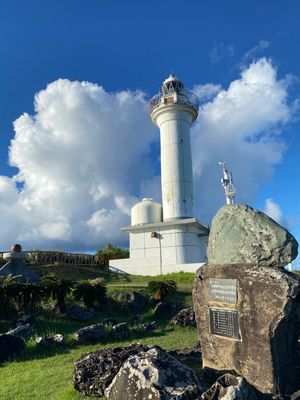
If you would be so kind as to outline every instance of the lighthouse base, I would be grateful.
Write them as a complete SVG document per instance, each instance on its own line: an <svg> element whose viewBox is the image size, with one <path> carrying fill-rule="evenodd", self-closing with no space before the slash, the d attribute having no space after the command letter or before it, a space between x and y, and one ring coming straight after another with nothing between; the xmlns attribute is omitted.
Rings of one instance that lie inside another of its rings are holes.
<svg viewBox="0 0 300 400"><path fill-rule="evenodd" d="M194 218L184 219L131 226L121 229L129 233L130 237L130 258L126 259L110 260L109 266L115 269L130 274L152 276L176 272L195 272L203 263L207 262L206 252L208 237L208 228L203 224Z"/></svg>

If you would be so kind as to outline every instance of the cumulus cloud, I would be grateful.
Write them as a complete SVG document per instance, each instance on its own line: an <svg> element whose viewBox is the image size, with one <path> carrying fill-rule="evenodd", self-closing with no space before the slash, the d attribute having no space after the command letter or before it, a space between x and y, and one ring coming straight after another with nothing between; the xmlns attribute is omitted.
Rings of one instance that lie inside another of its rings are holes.
<svg viewBox="0 0 300 400"><path fill-rule="evenodd" d="M286 226L286 221L283 215L279 204L278 204L271 198L267 198L265 202L264 213L266 214L274 220L281 225Z"/></svg>
<svg viewBox="0 0 300 400"><path fill-rule="evenodd" d="M285 81L277 79L276 69L269 60L263 58L251 64L248 68L243 70L240 78L232 82L227 89L220 91L212 100L201 107L197 121L192 130L192 135L195 183L195 194L198 214L201 219L209 220L224 201L224 194L220 185L221 169L217 161L227 161L229 168L232 172L237 189L237 201L243 203L252 203L255 199L260 184L272 178L274 165L281 161L285 146L281 133L285 124L289 122L292 117L292 111L293 106L288 104L288 88Z"/></svg>
<svg viewBox="0 0 300 400"><path fill-rule="evenodd" d="M245 53L242 59L242 62L246 63L247 62L262 54L264 50L265 50L270 47L270 42L266 40L260 40L257 45L256 45Z"/></svg>
<svg viewBox="0 0 300 400"><path fill-rule="evenodd" d="M92 248L109 240L122 241L127 239L120 233L119 228L128 222L131 207L138 199L140 187L144 180L150 179L154 174L149 155L149 146L158 136L147 115L144 94L140 92L128 92L108 93L100 86L86 82L71 82L67 80L57 80L35 96L35 116L24 114L14 122L15 136L10 145L10 163L19 169L19 173L12 180L2 176L0 183L1 206L10 209L13 204L15 210L6 221L6 226L12 226L10 234L2 237L2 247L8 247L12 242L20 241L27 247L55 247ZM21 191L17 192L14 180L23 183Z"/></svg>
<svg viewBox="0 0 300 400"><path fill-rule="evenodd" d="M0 207L2 218L0 237L1 249L9 248L15 241L20 241L25 248L61 248L71 250L81 250L95 248L109 241L122 245L127 244L127 235L120 232L120 227L130 225L130 207L143 197L153 197L158 200L160 196L160 180L156 173L159 154L154 152L159 136L156 128L150 122L146 109L145 93L125 91L110 93L94 83L59 80L50 84L35 96L35 115L24 114L14 122L15 135L9 150L10 163L19 170L15 177L0 177ZM208 223L215 212L224 202L224 194L220 185L221 171L218 161L226 161L233 174L238 193L237 201L253 203L260 184L272 178L274 165L281 160L285 147L282 133L284 125L291 120L293 106L288 103L288 80L278 80L275 68L269 60L261 59L244 69L240 77L225 88L211 84L194 86L194 90L202 101L197 121L191 129L195 182L196 212L198 217Z"/></svg>

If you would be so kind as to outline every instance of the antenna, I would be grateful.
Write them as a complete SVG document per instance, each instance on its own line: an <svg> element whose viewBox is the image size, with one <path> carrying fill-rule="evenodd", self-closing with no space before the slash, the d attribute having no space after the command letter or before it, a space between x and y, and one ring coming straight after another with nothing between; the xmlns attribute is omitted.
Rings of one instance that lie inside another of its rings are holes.
<svg viewBox="0 0 300 400"><path fill-rule="evenodd" d="M228 171L226 162L220 162L219 160L218 164L223 166L223 177L221 180L221 182L225 192L226 202L226 204L230 205L235 204L236 189L235 188L233 184L233 180L232 173Z"/></svg>

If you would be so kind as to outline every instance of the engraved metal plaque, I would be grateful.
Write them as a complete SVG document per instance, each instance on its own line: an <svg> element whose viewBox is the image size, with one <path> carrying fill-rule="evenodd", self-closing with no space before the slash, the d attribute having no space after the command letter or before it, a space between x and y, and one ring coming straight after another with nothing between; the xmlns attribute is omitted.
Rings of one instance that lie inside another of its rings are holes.
<svg viewBox="0 0 300 400"><path fill-rule="evenodd" d="M238 311L232 310L222 309L218 309L210 308L209 310L210 324L210 328L211 334L227 337L229 338L240 339L239 326Z"/></svg>
<svg viewBox="0 0 300 400"><path fill-rule="evenodd" d="M236 304L237 300L237 279L226 279L210 278L208 284L208 299L214 301L218 301L232 304Z"/></svg>

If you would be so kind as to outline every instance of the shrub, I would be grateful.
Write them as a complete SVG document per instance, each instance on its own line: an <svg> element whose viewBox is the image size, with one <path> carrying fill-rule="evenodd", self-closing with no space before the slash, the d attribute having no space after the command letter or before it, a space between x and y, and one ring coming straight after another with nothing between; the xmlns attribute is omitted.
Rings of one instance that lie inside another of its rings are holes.
<svg viewBox="0 0 300 400"><path fill-rule="evenodd" d="M74 299L79 302L81 299L86 307L93 307L95 303L101 304L105 300L106 296L106 287L102 283L101 278L97 278L92 280L80 281L76 286L73 293Z"/></svg>
<svg viewBox="0 0 300 400"><path fill-rule="evenodd" d="M46 296L51 297L57 302L56 304L58 308L61 313L65 313L66 311L65 297L71 293L73 286L73 282L70 280L59 279L55 274L44 275L42 282L42 287L44 288Z"/></svg>
<svg viewBox="0 0 300 400"><path fill-rule="evenodd" d="M173 280L166 280L162 281L150 281L148 284L148 290L150 294L154 296L154 297L157 301L161 301L165 299L168 295L175 293L177 290L177 285L175 281Z"/></svg>

